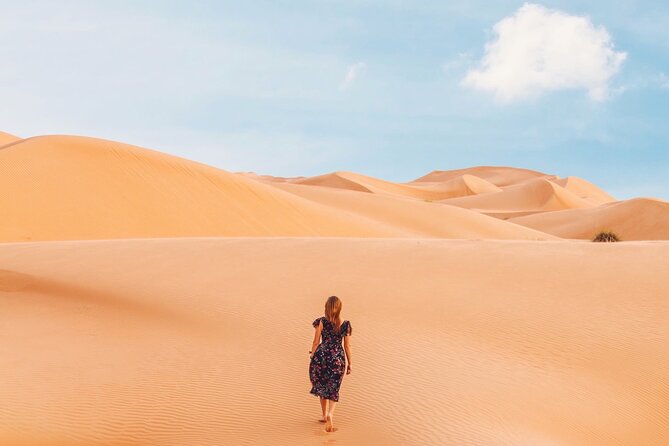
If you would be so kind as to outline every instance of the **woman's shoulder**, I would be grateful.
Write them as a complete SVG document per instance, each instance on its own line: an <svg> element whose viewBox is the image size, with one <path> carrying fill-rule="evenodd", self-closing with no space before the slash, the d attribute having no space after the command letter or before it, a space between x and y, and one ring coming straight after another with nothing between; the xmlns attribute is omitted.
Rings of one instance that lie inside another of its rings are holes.
<svg viewBox="0 0 669 446"><path fill-rule="evenodd" d="M320 316L313 321L312 325L315 327L317 327L322 321L324 325L326 321L327 323L327 319L323 316Z"/></svg>

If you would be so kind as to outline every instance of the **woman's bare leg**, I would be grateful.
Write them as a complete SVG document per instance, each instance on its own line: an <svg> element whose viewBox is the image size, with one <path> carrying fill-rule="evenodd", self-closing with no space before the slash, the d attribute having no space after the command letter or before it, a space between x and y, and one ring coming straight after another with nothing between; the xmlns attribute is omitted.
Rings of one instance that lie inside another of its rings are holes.
<svg viewBox="0 0 669 446"><path fill-rule="evenodd" d="M331 432L335 431L334 430L333 417L334 411L336 404L336 402L332 400L328 400L329 408L328 406L328 411L326 417L326 431Z"/></svg>
<svg viewBox="0 0 669 446"><path fill-rule="evenodd" d="M326 399L321 397L320 399L320 403L322 411L322 420L320 421L324 422L326 421L327 407L327 401Z"/></svg>

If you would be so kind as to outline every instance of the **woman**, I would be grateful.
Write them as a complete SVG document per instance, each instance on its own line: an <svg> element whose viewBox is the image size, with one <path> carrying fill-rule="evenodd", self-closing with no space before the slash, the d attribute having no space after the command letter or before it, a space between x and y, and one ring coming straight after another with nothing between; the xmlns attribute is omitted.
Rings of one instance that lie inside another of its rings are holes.
<svg viewBox="0 0 669 446"><path fill-rule="evenodd" d="M349 321L341 321L340 314L342 306L341 300L335 296L330 296L325 303L325 316L317 318L312 324L316 328L310 356L309 374L312 385L310 393L319 396L322 412L321 422L326 422L326 432L334 432L333 415L336 403L339 398L339 390L344 373L351 374L350 336L353 332Z"/></svg>

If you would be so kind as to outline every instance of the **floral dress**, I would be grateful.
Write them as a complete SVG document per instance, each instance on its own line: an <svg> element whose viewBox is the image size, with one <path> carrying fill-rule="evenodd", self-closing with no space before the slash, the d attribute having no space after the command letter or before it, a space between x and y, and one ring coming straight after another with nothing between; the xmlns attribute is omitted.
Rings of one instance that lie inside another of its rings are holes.
<svg viewBox="0 0 669 446"><path fill-rule="evenodd" d="M322 341L316 349L311 360L309 368L309 374L312 385L310 393L320 397L335 401L339 400L339 390L346 367L344 350L342 346L343 337L351 334L351 326L349 321L344 321L341 326L339 333L335 333L333 325L324 317L319 317L311 324L316 328L322 320L323 324L321 335Z"/></svg>

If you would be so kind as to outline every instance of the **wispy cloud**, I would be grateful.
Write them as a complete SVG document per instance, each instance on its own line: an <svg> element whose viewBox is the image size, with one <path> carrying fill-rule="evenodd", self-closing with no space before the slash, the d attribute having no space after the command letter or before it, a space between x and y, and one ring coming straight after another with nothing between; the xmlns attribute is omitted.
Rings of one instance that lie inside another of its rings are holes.
<svg viewBox="0 0 669 446"><path fill-rule="evenodd" d="M358 62L349 66L348 66L347 70L343 79L340 84L340 89L345 90L349 89L352 85L366 70L366 64L363 62Z"/></svg>
<svg viewBox="0 0 669 446"><path fill-rule="evenodd" d="M665 90L669 90L669 76L668 76L664 73L660 73L657 77L657 82L660 88Z"/></svg>
<svg viewBox="0 0 669 446"><path fill-rule="evenodd" d="M493 93L499 102L510 102L535 97L550 91L570 89L585 89L594 101L603 101L609 97L609 81L619 70L627 55L623 52L615 51L610 34L603 26L596 26L586 17L572 15L538 5L526 3L511 16L506 17L493 26L494 39L486 44L484 56L478 68L470 70L461 83L475 89Z"/></svg>
<svg viewBox="0 0 669 446"><path fill-rule="evenodd" d="M461 52L455 57L442 64L442 71L446 74L463 71L472 65L473 59L471 54L467 52Z"/></svg>

